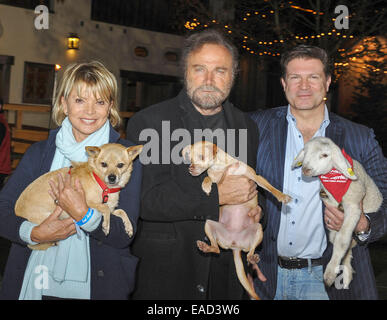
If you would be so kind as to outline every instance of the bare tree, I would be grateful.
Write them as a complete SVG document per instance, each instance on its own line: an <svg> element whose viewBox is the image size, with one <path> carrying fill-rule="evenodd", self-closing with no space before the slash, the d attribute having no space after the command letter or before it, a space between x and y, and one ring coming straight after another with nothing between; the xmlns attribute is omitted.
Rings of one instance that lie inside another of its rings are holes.
<svg viewBox="0 0 387 320"><path fill-rule="evenodd" d="M336 77L343 74L350 65L358 58L380 49L379 47L363 45L362 50L354 51L350 49L359 41L368 37L381 35L387 28L387 20L384 0L375 0L371 2L360 0L342 0L338 1L326 0L293 1L273 0L245 0L241 1L227 0L174 0L176 11L175 27L181 31L201 30L210 27L215 27L222 30L232 37L235 43L240 45L240 50L255 55L278 59L281 53L289 48L302 43L313 44L323 48L327 51L334 64ZM344 18L334 11L338 5L344 5L348 10L348 28L339 29L336 18Z"/></svg>

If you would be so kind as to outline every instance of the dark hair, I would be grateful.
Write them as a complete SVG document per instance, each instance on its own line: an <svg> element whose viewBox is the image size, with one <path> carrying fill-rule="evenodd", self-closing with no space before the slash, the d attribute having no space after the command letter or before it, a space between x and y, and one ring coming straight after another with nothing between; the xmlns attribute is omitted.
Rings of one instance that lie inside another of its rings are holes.
<svg viewBox="0 0 387 320"><path fill-rule="evenodd" d="M201 32L196 33L191 35L187 38L185 40L182 53L182 61L184 70L184 74L186 72L188 56L193 52L200 49L203 45L208 44L215 44L220 45L226 48L230 53L232 57L232 72L234 79L238 71L238 58L239 54L237 48L219 32L213 29L208 29Z"/></svg>
<svg viewBox="0 0 387 320"><path fill-rule="evenodd" d="M331 74L330 69L329 61L327 53L324 49L315 46L307 45L299 45L291 50L284 53L281 58L281 77L284 78L286 77L286 70L288 63L292 60L297 58L312 59L319 59L322 63L324 68L324 72L327 77Z"/></svg>

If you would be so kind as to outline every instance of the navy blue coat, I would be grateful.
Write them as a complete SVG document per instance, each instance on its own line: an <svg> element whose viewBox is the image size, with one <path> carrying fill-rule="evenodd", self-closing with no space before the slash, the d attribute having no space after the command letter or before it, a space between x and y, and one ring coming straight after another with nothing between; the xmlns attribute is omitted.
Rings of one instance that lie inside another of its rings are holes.
<svg viewBox="0 0 387 320"><path fill-rule="evenodd" d="M330 123L326 130L326 136L332 139L340 148L344 148L351 157L359 161L378 186L383 195L384 201L382 207L378 212L369 214L371 221L371 233L367 242L376 241L387 232L387 160L383 155L382 151L374 137L373 130L347 120L329 112ZM257 173L262 175L276 188L283 191L284 166L288 124L286 119L287 107L279 107L251 114L252 118L258 125L260 137L260 142L257 157ZM265 299L274 299L277 282L277 238L280 224L281 204L270 194L266 192L267 198L265 211L268 217L268 223L259 255L261 259L259 266L268 280L263 283L256 280L255 285L259 296ZM378 299L373 271L367 245L356 245L353 251L352 265L355 271L352 281L348 289L337 290L333 285L326 289L330 299ZM328 241L328 245L323 255L324 261L324 271L332 253L332 244Z"/></svg>
<svg viewBox="0 0 387 320"><path fill-rule="evenodd" d="M47 140L33 144L26 152L18 166L0 193L0 236L9 239L12 243L5 271L0 294L0 299L18 299L22 284L25 271L31 251L19 237L19 227L26 220L16 216L14 212L14 205L22 191L34 180L43 174L49 171L55 152L55 138L59 129L51 130ZM106 237L102 230L102 221L97 229L90 233L91 279L91 299L127 299L134 288L136 264L138 259L130 253L129 246L132 240L125 232L122 220L111 214L110 233ZM130 181L120 194L119 207L126 211L135 231L140 208L141 172L141 165L138 159L134 162L133 170ZM119 134L111 128L109 142L119 143L128 146L135 145L131 142L120 139Z"/></svg>

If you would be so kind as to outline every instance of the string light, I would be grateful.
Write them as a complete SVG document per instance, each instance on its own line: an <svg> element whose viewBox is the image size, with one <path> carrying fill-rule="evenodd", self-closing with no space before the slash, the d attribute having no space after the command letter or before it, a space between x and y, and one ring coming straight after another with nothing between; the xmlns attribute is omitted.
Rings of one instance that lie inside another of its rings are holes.
<svg viewBox="0 0 387 320"><path fill-rule="evenodd" d="M269 51L268 48L278 44L282 45L289 41L307 41L311 39L336 36L336 37L349 38L353 39L354 35L349 35L343 34L335 29L330 30L330 31L312 35L293 35L284 39L273 39L269 41L257 40L251 37L244 35L242 40L241 47L249 53L252 54L261 56L265 55L272 56L280 56L281 54L274 49ZM207 23L202 25L197 18L193 18L192 21L187 21L184 26L186 28L190 30L194 30L201 26L205 28L209 27L210 24L220 24L214 19ZM249 18L253 18L255 16L265 19L268 15L255 10L254 13L246 12L242 22L246 22ZM311 13L318 14L315 11L295 6L290 6L294 9L300 10ZM231 25L224 25L224 28L227 33L232 34L233 32ZM335 64L335 66L342 67L348 66L348 62L339 62L342 64ZM263 51L258 49L252 49L251 46L264 46L265 48ZM344 59L347 54L344 53L345 49L340 49L337 51L342 52L341 55ZM270 10L270 14L275 14L274 10ZM324 14L323 12L319 12L320 16ZM353 61L356 59L350 59L347 61ZM249 42L249 46L245 45Z"/></svg>
<svg viewBox="0 0 387 320"><path fill-rule="evenodd" d="M315 15L317 14L317 12L313 10L309 9L307 9L297 6L293 5L289 6L294 9L300 10L306 12L311 13ZM319 12L319 15L323 15L324 14L323 12Z"/></svg>

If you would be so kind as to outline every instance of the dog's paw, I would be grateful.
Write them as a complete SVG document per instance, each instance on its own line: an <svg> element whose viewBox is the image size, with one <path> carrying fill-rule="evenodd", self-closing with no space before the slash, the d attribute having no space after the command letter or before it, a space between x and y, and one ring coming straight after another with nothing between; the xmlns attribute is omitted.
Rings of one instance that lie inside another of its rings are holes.
<svg viewBox="0 0 387 320"><path fill-rule="evenodd" d="M102 224L102 229L106 237L109 233L110 229L110 223L106 220L108 219L104 219L103 223Z"/></svg>
<svg viewBox="0 0 387 320"><path fill-rule="evenodd" d="M133 236L133 227L125 211L121 209L117 209L112 212L112 214L119 217L122 221L124 225L125 232L131 237Z"/></svg>
<svg viewBox="0 0 387 320"><path fill-rule="evenodd" d="M206 243L202 241L199 240L195 243L197 243L197 246L201 251L206 253L209 252L210 246Z"/></svg>
<svg viewBox="0 0 387 320"><path fill-rule="evenodd" d="M207 176L203 181L202 185L202 189L207 195L208 196L210 195L212 188L212 183L211 179Z"/></svg>
<svg viewBox="0 0 387 320"><path fill-rule="evenodd" d="M247 259L248 263L253 264L251 265L257 264L260 260L260 258L258 254L251 254L253 255L248 256L250 255L247 255Z"/></svg>
<svg viewBox="0 0 387 320"><path fill-rule="evenodd" d="M126 232L129 236L130 237L134 236L133 235L133 227L131 223L129 222L131 221L127 222L124 221L125 230Z"/></svg>
<svg viewBox="0 0 387 320"><path fill-rule="evenodd" d="M290 195L284 194L283 193L278 197L278 201L279 201L286 204L287 203L289 203L292 199L292 197L288 196Z"/></svg>
<svg viewBox="0 0 387 320"><path fill-rule="evenodd" d="M210 187L210 190L203 190L206 194L208 197L210 195L211 189Z"/></svg>
<svg viewBox="0 0 387 320"><path fill-rule="evenodd" d="M199 249L200 250L205 253L215 253L219 254L220 252L220 250L218 246L211 246L206 243L202 241L198 240L197 242L197 246Z"/></svg>

